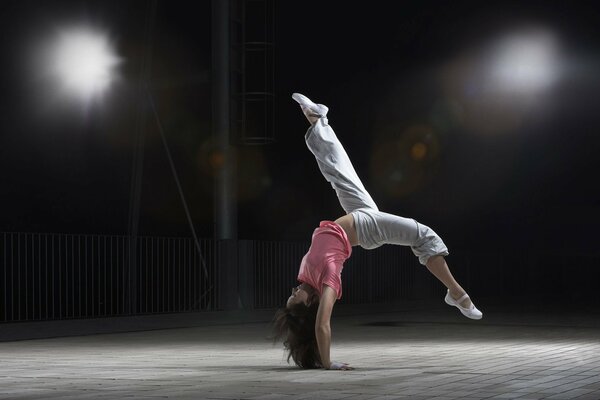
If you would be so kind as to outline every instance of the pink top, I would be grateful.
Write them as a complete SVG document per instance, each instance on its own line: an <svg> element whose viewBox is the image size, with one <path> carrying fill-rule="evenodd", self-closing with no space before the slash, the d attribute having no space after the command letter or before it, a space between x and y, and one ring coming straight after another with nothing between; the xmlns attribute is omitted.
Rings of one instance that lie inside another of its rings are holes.
<svg viewBox="0 0 600 400"><path fill-rule="evenodd" d="M317 290L321 297L323 285L331 286L337 293L337 299L340 299L342 294L341 275L344 261L350 257L352 251L350 243L345 232L341 226L331 221L321 221L319 227L313 232L311 245L308 251L303 258L300 266L300 270L297 278L299 282L308 284Z"/></svg>

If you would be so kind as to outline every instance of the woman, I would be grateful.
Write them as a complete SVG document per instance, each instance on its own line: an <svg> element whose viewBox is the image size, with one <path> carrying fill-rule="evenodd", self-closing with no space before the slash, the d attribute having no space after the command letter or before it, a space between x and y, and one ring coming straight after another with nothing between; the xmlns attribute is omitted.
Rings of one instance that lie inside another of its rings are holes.
<svg viewBox="0 0 600 400"><path fill-rule="evenodd" d="M291 97L299 103L302 110L311 125L305 136L306 144L315 157L320 170L327 181L331 183L346 214L334 221L322 221L313 234L310 248L302 260L298 277L301 284L293 289L285 307L276 312L274 329L276 339L284 337L284 347L289 351L288 362L291 357L297 365L303 368L321 368L343 370L352 369L348 364L330 361L330 343L331 339L330 318L335 301L342 297L341 276L344 261L351 256L352 246L358 245L366 249L374 249L384 244L409 245L422 264L447 287L446 303L459 309L462 314L471 319L482 319L482 314L474 305L465 291L456 281L449 270L444 258L449 252L439 236L430 228L413 220L385 213L380 211L358 177L344 149L330 126L326 117L329 108L321 104L315 104L307 97L295 92Z"/></svg>

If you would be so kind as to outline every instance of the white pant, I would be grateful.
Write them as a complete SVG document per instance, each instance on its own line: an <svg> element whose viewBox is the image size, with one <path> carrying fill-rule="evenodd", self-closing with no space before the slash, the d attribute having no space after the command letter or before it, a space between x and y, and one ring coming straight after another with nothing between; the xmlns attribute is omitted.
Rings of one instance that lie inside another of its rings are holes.
<svg viewBox="0 0 600 400"><path fill-rule="evenodd" d="M363 185L352 165L348 156L329 124L327 118L323 117L309 128L305 136L306 144L315 157L319 168L326 180L330 182L336 193L343 209L354 218L359 244L363 249L373 249L385 244L392 244L410 246L414 254L418 257L421 264L425 265L430 257L436 255L448 255L448 249L438 235L429 227L419 223L415 220L381 212Z"/></svg>

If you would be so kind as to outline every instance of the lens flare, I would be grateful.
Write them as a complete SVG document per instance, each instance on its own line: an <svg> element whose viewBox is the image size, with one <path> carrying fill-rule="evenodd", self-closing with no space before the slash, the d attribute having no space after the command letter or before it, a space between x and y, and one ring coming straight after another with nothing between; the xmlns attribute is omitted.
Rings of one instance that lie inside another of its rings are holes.
<svg viewBox="0 0 600 400"><path fill-rule="evenodd" d="M542 31L527 31L525 32L517 32L500 40L493 49L493 55L490 59L491 76L497 90L531 92L547 88L556 81L559 72L558 59L558 49L556 37L548 32Z"/></svg>
<svg viewBox="0 0 600 400"><path fill-rule="evenodd" d="M116 54L108 38L105 34L93 30L89 28L73 28L59 31L44 47L44 53L43 62L46 69L46 75L52 82L57 91L71 97L87 102L102 95L115 79L116 68L122 61Z"/></svg>
<svg viewBox="0 0 600 400"><path fill-rule="evenodd" d="M414 160L419 161L425 158L425 157L427 153L427 147L424 143L420 142L416 142L411 148L411 156Z"/></svg>

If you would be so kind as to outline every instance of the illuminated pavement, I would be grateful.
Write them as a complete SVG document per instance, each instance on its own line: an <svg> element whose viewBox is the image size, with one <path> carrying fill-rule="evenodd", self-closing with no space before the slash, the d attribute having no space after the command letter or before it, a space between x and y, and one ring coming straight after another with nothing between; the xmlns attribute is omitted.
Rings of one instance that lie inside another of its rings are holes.
<svg viewBox="0 0 600 400"><path fill-rule="evenodd" d="M524 314L502 315L488 312L481 322L466 320L449 307L422 314L414 311L336 317L333 323L333 359L351 363L357 369L349 372L298 369L285 363L281 346L273 346L266 338L269 332L267 323L214 326L0 343L0 399L172 398L177 399L394 399L399 398L422 399L600 399L600 320L597 314L577 317L543 317Z"/></svg>

